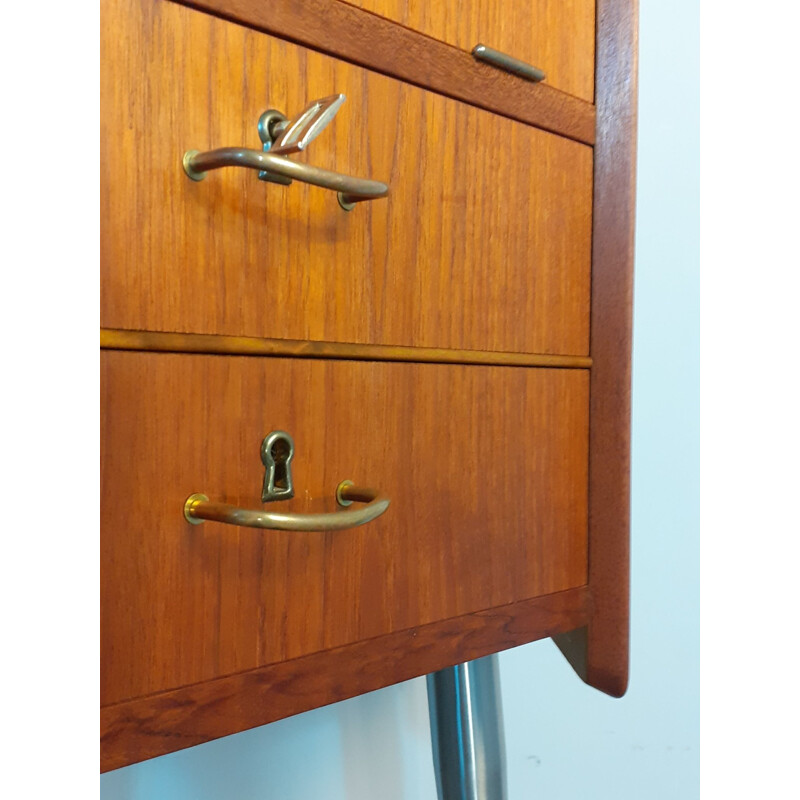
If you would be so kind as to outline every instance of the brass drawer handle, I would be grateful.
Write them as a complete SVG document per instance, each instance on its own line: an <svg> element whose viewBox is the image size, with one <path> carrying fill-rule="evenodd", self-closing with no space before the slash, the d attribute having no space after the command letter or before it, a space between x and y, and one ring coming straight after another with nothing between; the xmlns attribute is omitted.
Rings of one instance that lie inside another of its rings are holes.
<svg viewBox="0 0 800 800"><path fill-rule="evenodd" d="M472 55L477 59L536 83L542 81L547 77L541 69L499 51L494 50L478 43L472 50Z"/></svg>
<svg viewBox="0 0 800 800"><path fill-rule="evenodd" d="M294 120L290 120L280 112L270 109L260 116L258 125L263 151L239 147L225 147L203 152L189 150L184 154L182 163L185 172L192 180L202 181L208 171L230 166L244 167L259 170L259 179L288 185L296 180L336 191L341 208L350 211L357 202L375 199L386 196L389 190L387 185L377 181L349 176L301 163L290 161L288 155L305 150L333 118L345 99L345 95L340 94L314 101Z"/></svg>
<svg viewBox="0 0 800 800"><path fill-rule="evenodd" d="M377 489L355 486L349 481L343 481L336 489L337 502L344 507L354 502L367 504L357 509L312 514L267 512L261 509L244 509L228 504L211 502L204 494L192 494L185 502L184 515L188 522L197 525L206 520L234 525L266 529L292 531L337 531L356 527L369 522L384 513L390 504L390 499Z"/></svg>

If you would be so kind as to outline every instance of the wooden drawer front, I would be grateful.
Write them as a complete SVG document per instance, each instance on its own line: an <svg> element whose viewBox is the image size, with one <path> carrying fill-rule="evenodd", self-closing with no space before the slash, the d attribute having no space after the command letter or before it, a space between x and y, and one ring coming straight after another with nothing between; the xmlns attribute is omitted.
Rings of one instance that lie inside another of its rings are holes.
<svg viewBox="0 0 800 800"><path fill-rule="evenodd" d="M584 585L587 577L587 498L588 372L580 370L254 358L102 351L102 701L104 705L241 671L436 621ZM258 509L264 472L259 453L262 438L274 429L288 430L295 439L294 477L296 498L272 505L275 510L314 511L335 509L334 489L343 478L383 488L393 500L385 515L362 527L336 533L292 533L256 530L209 522L193 527L181 515L186 496L201 491L214 500Z"/></svg>
<svg viewBox="0 0 800 800"><path fill-rule="evenodd" d="M464 50L471 51L476 44L481 43L539 67L546 73L546 82L551 86L593 103L594 80L595 0L534 0L500 3L495 0L355 0L346 0L349 4L368 10Z"/></svg>
<svg viewBox="0 0 800 800"><path fill-rule="evenodd" d="M106 0L102 10L101 323L103 327L345 342L572 355L588 354L592 180L592 148L169 2L154 0ZM180 168L183 152L227 146L260 147L255 123L268 106L296 115L309 99L344 92L348 98L334 123L297 160L390 184L390 196L344 212L331 192L295 182L290 188L258 181L255 171L222 168L196 184Z"/></svg>

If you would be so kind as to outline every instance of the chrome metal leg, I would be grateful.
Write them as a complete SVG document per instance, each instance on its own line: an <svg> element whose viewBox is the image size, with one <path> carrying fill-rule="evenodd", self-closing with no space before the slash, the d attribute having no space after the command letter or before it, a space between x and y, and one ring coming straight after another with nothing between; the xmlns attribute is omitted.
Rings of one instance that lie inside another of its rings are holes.
<svg viewBox="0 0 800 800"><path fill-rule="evenodd" d="M439 800L506 800L506 775L502 707L497 656L493 655L427 675L427 683L434 765Z"/></svg>

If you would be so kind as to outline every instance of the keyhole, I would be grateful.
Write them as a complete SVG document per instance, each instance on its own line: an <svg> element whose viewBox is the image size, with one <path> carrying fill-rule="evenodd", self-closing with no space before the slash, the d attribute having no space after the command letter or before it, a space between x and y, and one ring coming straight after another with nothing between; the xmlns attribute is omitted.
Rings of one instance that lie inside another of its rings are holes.
<svg viewBox="0 0 800 800"><path fill-rule="evenodd" d="M291 453L291 449L286 439L280 438L273 443L270 450L275 466L274 486L276 490L285 490L289 488L290 484L290 478L288 466L288 459Z"/></svg>
<svg viewBox="0 0 800 800"><path fill-rule="evenodd" d="M283 431L273 431L263 440L261 451L262 461L265 467L264 487L262 493L262 502L267 502L273 500L288 499L294 496L290 463L294 453L294 444L290 435Z"/></svg>

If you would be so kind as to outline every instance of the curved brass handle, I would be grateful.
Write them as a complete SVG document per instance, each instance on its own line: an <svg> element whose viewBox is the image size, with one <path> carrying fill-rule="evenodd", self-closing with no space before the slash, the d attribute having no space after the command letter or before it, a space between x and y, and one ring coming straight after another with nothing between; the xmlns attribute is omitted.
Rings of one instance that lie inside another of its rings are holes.
<svg viewBox="0 0 800 800"><path fill-rule="evenodd" d="M331 121L345 100L345 95L339 94L313 101L295 120L290 120L279 111L272 109L263 112L258 123L258 132L263 145L263 152L242 147L226 147L204 152L189 150L183 155L183 168L187 175L194 181L203 180L208 171L229 166L238 166L259 170L259 179L287 185L296 180L336 191L341 208L350 211L356 202L385 197L390 189L386 184L376 181L348 176L309 165L290 161L286 156L307 149L309 145Z"/></svg>
<svg viewBox="0 0 800 800"><path fill-rule="evenodd" d="M208 171L230 166L245 167L337 191L343 207L350 206L356 202L387 196L389 189L387 185L377 181L348 176L303 163L291 161L285 157L246 148L226 147L204 152L192 150L186 152L183 157L183 167L189 177L196 181L203 180Z"/></svg>
<svg viewBox="0 0 800 800"><path fill-rule="evenodd" d="M187 521L196 525L208 520L240 526L289 531L336 531L356 527L371 521L385 512L391 500L383 493L375 489L355 486L351 481L343 481L336 489L337 502L344 507L354 502L367 504L359 509L311 514L267 512L261 509L244 509L228 504L211 502L206 495L196 493L187 498L184 507L184 515Z"/></svg>

